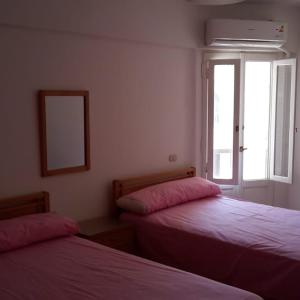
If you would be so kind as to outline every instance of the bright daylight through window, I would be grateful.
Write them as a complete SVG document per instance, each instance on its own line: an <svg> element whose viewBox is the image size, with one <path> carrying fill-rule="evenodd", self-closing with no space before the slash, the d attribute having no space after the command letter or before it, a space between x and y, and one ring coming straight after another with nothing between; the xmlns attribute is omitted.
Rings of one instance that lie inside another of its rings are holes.
<svg viewBox="0 0 300 300"><path fill-rule="evenodd" d="M246 181L265 181L270 179L290 183L292 179L293 142L296 60L292 59L276 60L274 55L265 55L263 60L261 56L247 54L234 59L207 59L207 77L206 75L208 116L207 129L207 177L219 184L236 185Z"/></svg>
<svg viewBox="0 0 300 300"><path fill-rule="evenodd" d="M245 68L245 88L244 111L244 144L247 149L244 153L243 162L243 180L253 180L266 179L268 176L268 159L269 137L270 94L271 72L271 62L257 62L247 61Z"/></svg>
<svg viewBox="0 0 300 300"><path fill-rule="evenodd" d="M234 65L216 65L214 72L214 117L213 140L214 153L213 158L213 167L214 165L213 174L214 178L219 179L232 179L233 145L233 126L234 102Z"/></svg>

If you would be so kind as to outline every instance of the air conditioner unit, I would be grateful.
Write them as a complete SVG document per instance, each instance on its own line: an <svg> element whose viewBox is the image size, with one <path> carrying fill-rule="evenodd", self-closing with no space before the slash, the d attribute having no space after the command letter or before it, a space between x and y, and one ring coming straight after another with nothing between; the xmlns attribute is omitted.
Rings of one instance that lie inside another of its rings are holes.
<svg viewBox="0 0 300 300"><path fill-rule="evenodd" d="M252 47L261 48L280 48L287 42L287 23L281 22L249 20L229 19L212 19L207 21L206 28L206 40L208 46L212 46L236 48Z"/></svg>

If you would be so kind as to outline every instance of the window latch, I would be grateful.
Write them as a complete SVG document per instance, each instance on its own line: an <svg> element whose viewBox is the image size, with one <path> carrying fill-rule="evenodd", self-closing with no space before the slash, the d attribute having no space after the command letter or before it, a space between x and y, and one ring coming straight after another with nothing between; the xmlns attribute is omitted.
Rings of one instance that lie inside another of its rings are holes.
<svg viewBox="0 0 300 300"><path fill-rule="evenodd" d="M243 152L249 148L243 147L245 146L240 146L239 149L240 152Z"/></svg>

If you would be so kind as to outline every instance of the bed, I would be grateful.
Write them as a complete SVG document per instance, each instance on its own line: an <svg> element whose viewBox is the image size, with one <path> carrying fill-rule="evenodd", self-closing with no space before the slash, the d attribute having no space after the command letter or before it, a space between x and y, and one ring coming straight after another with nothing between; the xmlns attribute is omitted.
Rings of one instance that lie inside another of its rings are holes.
<svg viewBox="0 0 300 300"><path fill-rule="evenodd" d="M258 300L262 298L251 293L238 289L192 274L103 246L75 236L77 227L75 222L67 218L49 212L49 194L44 192L29 195L0 200L0 300L35 299L51 300L70 299L74 300L91 299L222 299L233 299Z"/></svg>
<svg viewBox="0 0 300 300"><path fill-rule="evenodd" d="M199 275L253 292L266 299L300 299L300 289L299 285L300 273L300 212L242 201L226 197L221 194L198 199L143 215L126 211L121 213L120 218L135 225L139 250L142 256L155 261L194 273ZM113 181L113 188L114 200L120 199L157 184L195 177L195 168L188 168L182 170Z"/></svg>

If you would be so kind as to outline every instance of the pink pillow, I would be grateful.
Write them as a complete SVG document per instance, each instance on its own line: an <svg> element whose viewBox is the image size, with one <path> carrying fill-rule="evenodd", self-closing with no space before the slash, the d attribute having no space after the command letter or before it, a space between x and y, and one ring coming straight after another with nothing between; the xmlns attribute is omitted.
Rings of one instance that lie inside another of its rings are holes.
<svg viewBox="0 0 300 300"><path fill-rule="evenodd" d="M73 220L54 213L40 213L0 221L0 252L3 252L19 248L33 243L47 240L59 237L71 235L78 233L79 229L77 224Z"/></svg>
<svg viewBox="0 0 300 300"><path fill-rule="evenodd" d="M125 210L140 214L147 214L182 203L202 198L216 195L221 193L219 186L212 182L200 177L193 177L185 179L177 180L151 186L146 188L122 197L117 200L117 205L121 208Z"/></svg>

